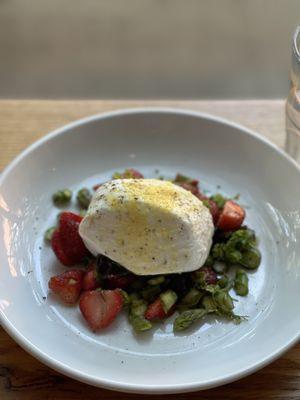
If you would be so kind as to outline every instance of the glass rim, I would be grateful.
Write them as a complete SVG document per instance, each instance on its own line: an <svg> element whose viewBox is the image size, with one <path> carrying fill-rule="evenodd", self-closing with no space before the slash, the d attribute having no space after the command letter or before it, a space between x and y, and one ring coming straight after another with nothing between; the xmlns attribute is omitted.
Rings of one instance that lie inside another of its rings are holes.
<svg viewBox="0 0 300 400"><path fill-rule="evenodd" d="M298 42L298 38L300 38L300 24L296 29L293 36L293 51L300 64L300 52Z"/></svg>

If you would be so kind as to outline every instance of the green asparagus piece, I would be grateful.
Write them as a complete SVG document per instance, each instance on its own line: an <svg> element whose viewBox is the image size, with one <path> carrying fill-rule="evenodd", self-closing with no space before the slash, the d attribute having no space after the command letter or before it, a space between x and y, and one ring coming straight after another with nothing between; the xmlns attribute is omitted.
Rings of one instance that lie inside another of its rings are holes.
<svg viewBox="0 0 300 400"><path fill-rule="evenodd" d="M212 296L210 295L205 295L202 300L202 304L208 313L215 312L217 311L217 307L215 302Z"/></svg>
<svg viewBox="0 0 300 400"><path fill-rule="evenodd" d="M144 300L140 299L141 300L137 300L131 301L130 310L130 314L137 316L143 316L147 308L147 304Z"/></svg>
<svg viewBox="0 0 300 400"><path fill-rule="evenodd" d="M182 305L193 306L197 305L202 297L203 296L203 292L195 288L191 288L188 293L184 296L181 302Z"/></svg>
<svg viewBox="0 0 300 400"><path fill-rule="evenodd" d="M144 299L149 302L151 302L155 300L158 296L160 294L161 290L159 286L146 286L145 288L140 291L142 292L140 292L143 298Z"/></svg>
<svg viewBox="0 0 300 400"><path fill-rule="evenodd" d="M130 304L131 302L130 298L128 294L125 290L121 289L119 289L121 293L123 299L123 303L125 307L126 306Z"/></svg>
<svg viewBox="0 0 300 400"><path fill-rule="evenodd" d="M160 299L162 303L163 308L166 314L171 309L176 302L177 300L177 295L174 291L170 290L167 290L167 291L163 293L160 295Z"/></svg>
<svg viewBox="0 0 300 400"><path fill-rule="evenodd" d="M141 316L133 315L134 314L129 314L129 318L128 316L129 321L133 328L136 332L141 332L146 331L152 328L152 325L150 321Z"/></svg>
<svg viewBox="0 0 300 400"><path fill-rule="evenodd" d="M203 318L207 313L208 312L204 309L198 308L200 309L194 309L185 311L182 313L175 319L173 327L174 332L179 332L184 330L191 326L193 323Z"/></svg>
<svg viewBox="0 0 300 400"><path fill-rule="evenodd" d="M162 284L165 280L165 277L162 275L158 276L152 278L147 281L148 284L154 286Z"/></svg>

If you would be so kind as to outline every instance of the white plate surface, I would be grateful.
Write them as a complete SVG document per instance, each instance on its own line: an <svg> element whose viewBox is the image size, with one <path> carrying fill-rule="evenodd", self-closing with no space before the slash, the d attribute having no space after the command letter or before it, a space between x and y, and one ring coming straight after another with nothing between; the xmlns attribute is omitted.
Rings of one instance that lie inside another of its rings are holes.
<svg viewBox="0 0 300 400"><path fill-rule="evenodd" d="M263 139L242 127L211 116L193 112L165 109L126 110L90 117L57 130L28 148L2 174L0 182L0 312L2 325L20 345L43 362L67 375L90 384L123 391L146 393L168 393L190 391L212 387L232 381L254 371L270 362L298 340L300 328L300 171L296 164L282 152ZM112 172L133 166L149 177L161 175L172 177L177 171L199 179L202 188L211 192L221 191L229 196L241 193L240 202L247 206L247 224L257 232L262 253L262 263L258 271L250 275L250 294L236 303L236 312L250 318L238 326L212 318L183 334L172 334L172 319L152 332L138 336L134 335L124 316L119 317L104 333L93 334L86 326L77 308L61 306L48 292L47 283L50 276L62 270L51 250L43 244L43 234L46 228L54 224L58 210L51 205L51 194L59 188L68 187L75 189L110 179Z"/></svg>

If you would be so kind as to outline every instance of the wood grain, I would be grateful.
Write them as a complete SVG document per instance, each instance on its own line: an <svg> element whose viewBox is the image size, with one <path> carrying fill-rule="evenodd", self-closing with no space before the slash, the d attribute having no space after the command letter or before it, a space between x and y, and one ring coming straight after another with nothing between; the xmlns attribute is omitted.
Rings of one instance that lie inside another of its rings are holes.
<svg viewBox="0 0 300 400"><path fill-rule="evenodd" d="M93 101L4 101L0 101L0 171L21 151L36 140L52 130L74 120L93 114L123 108L148 106L168 106L196 110L217 115L245 125L249 128L259 132L281 147L284 142L284 104L282 100L274 101Z"/></svg>
<svg viewBox="0 0 300 400"><path fill-rule="evenodd" d="M284 104L282 100L274 101L158 101L14 101L4 101L0 102L0 169L4 168L17 154L31 143L48 132L70 121L92 114L125 107L147 106L168 106L193 109L218 115L242 124L261 133L282 148L284 141ZM45 366L24 351L0 327L0 400L30 400L93 399L97 400L120 399L138 399L142 396L131 394L123 394L93 387L77 382L58 373ZM163 396L166 399L193 399L252 400L257 399L296 400L300 399L300 344L297 344L278 360L253 375L222 387L206 391L188 394ZM153 395L146 398L158 398Z"/></svg>

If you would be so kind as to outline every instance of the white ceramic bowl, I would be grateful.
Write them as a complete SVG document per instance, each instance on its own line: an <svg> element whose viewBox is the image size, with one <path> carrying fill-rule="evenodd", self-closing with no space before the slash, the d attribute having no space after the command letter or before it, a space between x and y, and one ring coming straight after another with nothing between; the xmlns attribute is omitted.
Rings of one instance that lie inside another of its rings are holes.
<svg viewBox="0 0 300 400"><path fill-rule="evenodd" d="M48 135L23 152L1 175L0 213L0 312L2 325L19 344L44 363L67 375L90 384L122 391L146 393L168 393L189 391L213 387L235 380L266 365L297 341L300 329L299 305L300 301L300 173L297 165L281 151L249 130L218 118L193 112L164 109L139 109L114 112L87 118L64 127ZM48 293L47 282L51 275L62 270L49 247L43 245L43 232L54 223L58 210L52 206L51 194L59 188L90 186L110 178L112 172L126 167L136 167L148 177L160 175L173 176L177 171L200 179L201 187L213 192L220 191L230 196L240 192L242 203L248 206L246 223L257 231L262 253L262 265L250 278L250 295L239 299L236 308L237 313L249 316L248 320L238 326L212 319L183 334L173 335L171 322L152 332L138 336L133 335L124 315L120 317L104 333L94 334L87 328L77 308L69 308L61 305Z"/></svg>

